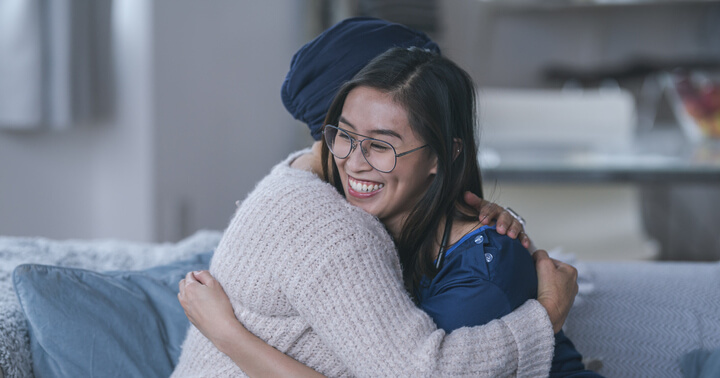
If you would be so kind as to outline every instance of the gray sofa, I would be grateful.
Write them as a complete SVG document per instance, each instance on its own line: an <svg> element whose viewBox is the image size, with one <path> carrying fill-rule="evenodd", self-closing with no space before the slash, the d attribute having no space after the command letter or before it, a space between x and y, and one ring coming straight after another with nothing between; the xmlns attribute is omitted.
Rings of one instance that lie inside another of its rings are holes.
<svg viewBox="0 0 720 378"><path fill-rule="evenodd" d="M220 239L222 233L215 231L201 231L188 238L177 243L157 244L137 243L113 240L76 240L58 241L41 238L22 238L0 237L0 378L33 377L28 327L17 297L13 289L12 274L16 266L26 263L44 264L86 269L96 271L139 270L183 260L204 252L213 251ZM119 372L114 372L118 376L126 376Z"/></svg>
<svg viewBox="0 0 720 378"><path fill-rule="evenodd" d="M585 357L588 366L608 377L681 377L680 358L692 350L720 348L720 263L618 262L590 262L574 261L566 256L557 256L575 265L579 272L580 292L565 326L566 333ZM97 271L142 269L186 258L195 254L212 250L218 243L222 233L204 230L176 244L147 244L108 240L102 241L58 241L36 238L0 238L0 378L32 376L32 369L27 326L11 284L12 270L21 263L37 263L84 268Z"/></svg>
<svg viewBox="0 0 720 378"><path fill-rule="evenodd" d="M712 350L720 348L720 263L642 262L577 262L581 290L564 327L567 334L588 362L588 366L599 367L599 372L609 377L681 377L680 358L694 350L701 349Z"/></svg>

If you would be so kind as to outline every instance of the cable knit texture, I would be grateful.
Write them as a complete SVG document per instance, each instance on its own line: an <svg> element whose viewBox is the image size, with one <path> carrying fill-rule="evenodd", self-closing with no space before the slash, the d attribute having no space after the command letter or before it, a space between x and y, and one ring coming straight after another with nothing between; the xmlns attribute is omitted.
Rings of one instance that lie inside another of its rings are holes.
<svg viewBox="0 0 720 378"><path fill-rule="evenodd" d="M450 334L437 329L430 317L415 306L402 286L401 269L391 237L376 218L347 203L332 186L319 179L312 173L291 168L289 164L302 150L278 165L257 186L237 210L212 259L210 271L219 280L232 302L236 317L252 332L279 350L328 376L413 376L546 376L549 372L553 351L553 332L547 313L537 301L531 300L509 315L480 327L462 328ZM241 370L192 325L184 342L180 361L172 377L219 377L244 376Z"/></svg>

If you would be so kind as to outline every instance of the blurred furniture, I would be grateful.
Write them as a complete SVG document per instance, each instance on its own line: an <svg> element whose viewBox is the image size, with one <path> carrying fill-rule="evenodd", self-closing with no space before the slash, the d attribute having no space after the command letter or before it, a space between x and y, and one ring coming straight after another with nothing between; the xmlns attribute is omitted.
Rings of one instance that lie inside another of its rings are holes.
<svg viewBox="0 0 720 378"><path fill-rule="evenodd" d="M483 173L486 178L519 182L533 181L544 182L573 182L604 183L613 182L650 185L681 183L720 185L720 142L709 141L697 144L687 143L679 128L660 128L644 132L638 135L630 145L619 148L583 145L568 145L532 143L490 147L480 153L480 158L483 163Z"/></svg>
<svg viewBox="0 0 720 378"><path fill-rule="evenodd" d="M510 205L530 220L529 231L547 248L553 248L562 241L572 244L572 250L582 256L584 247L597 256L610 253L610 259L624 255L631 259L657 258L667 260L693 260L710 261L720 259L720 237L713 231L720 220L720 140L690 143L676 125L661 125L636 131L634 100L628 92L617 89L583 90L479 90L481 145L479 156L486 188L499 188L501 198L494 197L490 190L490 199ZM574 224L561 226L542 222L536 230L532 220L545 221L550 214L553 219L572 219ZM625 239L624 244L607 241ZM577 234L585 235L585 245ZM501 196L509 188L510 196ZM515 208L517 202L526 208ZM595 241L596 234L603 235Z"/></svg>
<svg viewBox="0 0 720 378"><path fill-rule="evenodd" d="M643 96L646 75L680 66L688 68L717 67L720 60L720 39L715 37L720 29L720 1L584 1L570 0L548 1L521 0L501 1L458 0L442 2L443 51L470 72L479 85L501 88L557 88L568 83L578 86L595 87L615 83L631 91L638 100L638 121L631 125L632 144L624 148L558 143L551 137L518 141L512 146L490 145L485 161L485 186L487 194L523 213L535 238L542 238L547 231L551 248L567 240L580 255L583 240L574 236L576 232L603 234L588 240L598 246L587 250L593 257L604 252L603 242L622 239L629 259L645 256L677 260L716 260L720 258L720 237L713 231L720 222L720 188L717 184L717 146L693 147L667 134L681 134L676 130L642 128L642 133L635 135L635 124L646 124ZM564 196L580 202L580 193L586 193L585 211L575 211L561 204ZM516 209L516 204L536 193L544 195L526 206L528 210ZM601 131L606 127L590 117L574 117L579 125L589 120ZM528 128L543 129L549 125L528 117ZM608 210L597 198L617 197ZM639 243L647 244L648 253L633 253ZM548 224L550 219L573 219L562 225ZM599 224L602 228L581 228L578 224ZM691 235L681 235L677 229L691 230ZM487 128L481 108L481 128ZM657 242L654 246L644 242L650 239ZM606 124L610 133L616 126ZM631 235L642 234L645 241ZM513 111L521 116L524 111L517 109ZM553 197L544 193L558 191ZM588 134L590 141L598 134ZM619 212L620 202L626 210Z"/></svg>
<svg viewBox="0 0 720 378"><path fill-rule="evenodd" d="M524 185L531 183L578 183L607 186L614 184L630 184L638 188L639 209L643 230L658 243L657 258L665 260L708 261L720 260L720 235L716 232L720 219L720 141L707 141L696 144L688 143L678 128L657 128L638 135L632 145L614 150L582 146L526 144L485 149L481 154L485 183L496 180Z"/></svg>
<svg viewBox="0 0 720 378"><path fill-rule="evenodd" d="M601 183L616 182L637 184L686 182L720 184L720 140L708 140L692 143L688 141L680 128L674 125L650 125L638 130L633 96L628 91L617 88L593 90L538 90L480 89L479 100L482 148L479 156L486 178L512 181L579 182Z"/></svg>
<svg viewBox="0 0 720 378"><path fill-rule="evenodd" d="M623 183L602 183L579 180L567 166L579 165L575 171L585 174L589 151L609 151L605 156L615 157L610 151L626 149L632 146L635 123L635 104L631 94L618 88L598 90L557 90L480 88L478 97L480 150L479 154L486 197L492 201L511 206L528 220L528 231L538 247L552 249L559 247L571 251L584 259L603 260L612 259L646 259L654 256L655 250L648 242L641 221L637 187Z"/></svg>

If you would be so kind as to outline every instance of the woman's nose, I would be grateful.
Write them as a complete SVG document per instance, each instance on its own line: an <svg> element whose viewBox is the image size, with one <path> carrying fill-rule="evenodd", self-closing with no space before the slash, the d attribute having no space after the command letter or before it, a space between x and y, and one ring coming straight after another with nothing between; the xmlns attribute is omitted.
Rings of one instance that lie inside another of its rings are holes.
<svg viewBox="0 0 720 378"><path fill-rule="evenodd" d="M362 152L362 147L360 143L356 143L354 148L351 150L350 154L347 158L347 165L350 170L354 172L359 172L373 168L369 165Z"/></svg>

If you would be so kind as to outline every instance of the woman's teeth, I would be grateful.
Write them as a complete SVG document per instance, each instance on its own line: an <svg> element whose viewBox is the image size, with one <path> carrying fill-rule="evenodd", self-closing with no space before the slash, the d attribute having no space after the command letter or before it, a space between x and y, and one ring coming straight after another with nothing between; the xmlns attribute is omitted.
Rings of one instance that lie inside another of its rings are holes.
<svg viewBox="0 0 720 378"><path fill-rule="evenodd" d="M383 188L384 184L371 184L369 185L365 183L360 183L353 180L349 180L349 183L353 190L357 191L358 192L365 192L365 193L379 190L379 189Z"/></svg>

